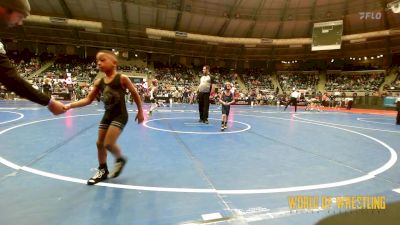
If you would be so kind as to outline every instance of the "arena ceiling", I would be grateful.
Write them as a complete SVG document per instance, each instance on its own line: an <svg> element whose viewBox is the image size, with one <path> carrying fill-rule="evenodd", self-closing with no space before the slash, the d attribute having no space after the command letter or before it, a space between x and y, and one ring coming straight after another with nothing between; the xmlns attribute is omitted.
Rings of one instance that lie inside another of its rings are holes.
<svg viewBox="0 0 400 225"><path fill-rule="evenodd" d="M311 52L310 45L292 47L288 46L256 46L248 47L240 45L215 45L208 43L196 42L177 39L149 39L144 28L151 28L227 37L262 38L278 39L311 37L313 23L336 20L344 20L344 35L391 29L400 29L400 14L394 14L386 5L391 1L383 0L30 0L33 15L37 15L102 22L104 28L99 32L63 26L27 22L23 27L12 29L1 33L1 37L5 37L28 41L51 43L59 43L77 46L85 46L115 48L178 55L218 57L222 58L255 59L288 59L301 55L305 57L318 56L322 57L341 56L350 56L356 52L361 55L367 52L376 52L383 53L400 51L400 36L370 39L360 43L343 43L340 51ZM369 18L361 18L363 13L369 13Z"/></svg>

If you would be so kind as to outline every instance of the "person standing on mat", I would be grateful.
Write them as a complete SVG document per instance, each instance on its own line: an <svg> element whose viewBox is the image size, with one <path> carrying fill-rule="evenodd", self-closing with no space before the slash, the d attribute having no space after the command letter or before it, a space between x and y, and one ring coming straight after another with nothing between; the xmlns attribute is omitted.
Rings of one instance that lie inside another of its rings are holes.
<svg viewBox="0 0 400 225"><path fill-rule="evenodd" d="M47 107L55 116L64 112L64 105L60 102L55 100L32 87L30 83L26 81L18 74L16 69L10 62L9 58L6 56L6 52L3 44L0 41L0 83L6 87L9 91L14 92L18 95L31 101ZM2 31L8 28L24 24L23 21L30 13L30 5L28 0L0 0L0 30Z"/></svg>
<svg viewBox="0 0 400 225"><path fill-rule="evenodd" d="M152 82L152 86L150 92L150 97L151 105L150 109L148 113L149 116L151 116L153 111L158 107L158 101L157 97L158 93L158 81L157 79L153 79Z"/></svg>
<svg viewBox="0 0 400 225"><path fill-rule="evenodd" d="M284 109L285 110L287 109L288 105L292 103L295 107L295 112L297 112L297 101L300 95L300 93L295 89L297 88L293 88L293 91L290 96L290 100L287 103Z"/></svg>
<svg viewBox="0 0 400 225"><path fill-rule="evenodd" d="M210 66L206 65L204 67L203 65L202 75L200 79L200 83L197 90L198 94L199 108L199 117L200 115L199 121L204 123L207 124L209 123L208 119L209 111L210 98L210 94L214 93L214 89L213 80L210 74Z"/></svg>
<svg viewBox="0 0 400 225"><path fill-rule="evenodd" d="M97 64L100 70L107 75L103 78L96 80L92 90L87 97L76 102L66 105L65 109L68 110L72 108L82 107L90 104L96 97L98 93L102 92L105 111L104 115L100 123L98 133L97 145L99 166L96 174L87 181L87 185L92 185L102 181L108 178L114 178L119 176L125 165L127 160L122 154L120 147L116 143L128 120L128 114L125 101L126 88L130 91L137 106L138 111L135 120L137 120L139 124L143 122L144 118L140 97L135 87L127 76L117 73L117 57L112 51L102 50L97 53L96 58ZM109 173L107 166L107 150L111 152L116 159L113 170Z"/></svg>
<svg viewBox="0 0 400 225"><path fill-rule="evenodd" d="M224 86L224 89L220 96L219 101L221 104L222 113L221 126L221 131L224 131L226 128L227 130L227 123L229 115L230 110L230 106L235 102L234 95L231 91L232 85L231 83L227 82L226 82Z"/></svg>

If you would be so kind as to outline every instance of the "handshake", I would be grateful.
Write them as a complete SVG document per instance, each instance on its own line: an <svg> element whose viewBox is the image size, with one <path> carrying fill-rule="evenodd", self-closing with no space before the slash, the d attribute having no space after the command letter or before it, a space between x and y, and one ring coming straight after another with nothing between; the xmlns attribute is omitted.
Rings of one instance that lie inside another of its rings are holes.
<svg viewBox="0 0 400 225"><path fill-rule="evenodd" d="M47 106L50 112L51 112L55 115L59 115L63 113L64 113L71 108L70 104L66 105L65 106L62 102L52 99L51 99L48 104Z"/></svg>

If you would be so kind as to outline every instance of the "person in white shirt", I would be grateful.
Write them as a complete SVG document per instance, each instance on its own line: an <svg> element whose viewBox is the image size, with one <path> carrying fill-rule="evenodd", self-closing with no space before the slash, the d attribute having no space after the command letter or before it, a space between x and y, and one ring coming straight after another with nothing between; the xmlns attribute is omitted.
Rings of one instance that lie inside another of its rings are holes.
<svg viewBox="0 0 400 225"><path fill-rule="evenodd" d="M297 112L297 100L300 96L300 93L295 89L297 88L293 88L293 92L291 94L290 99L287 103L284 109L285 110L287 109L288 105L292 103L295 107L295 112Z"/></svg>
<svg viewBox="0 0 400 225"><path fill-rule="evenodd" d="M147 81L144 80L142 84L143 90L144 88L146 92L148 88L148 84Z"/></svg>
<svg viewBox="0 0 400 225"><path fill-rule="evenodd" d="M210 99L210 94L214 92L213 81L213 80L210 75L210 66L206 65L205 65L202 70L203 74L201 78L200 79L200 85L199 85L197 90L198 94L199 108L199 117L200 115L199 121L207 124L209 123L208 119Z"/></svg>
<svg viewBox="0 0 400 225"><path fill-rule="evenodd" d="M352 97L346 97L345 100L345 105L347 110L350 110L352 107L353 101L354 101Z"/></svg>

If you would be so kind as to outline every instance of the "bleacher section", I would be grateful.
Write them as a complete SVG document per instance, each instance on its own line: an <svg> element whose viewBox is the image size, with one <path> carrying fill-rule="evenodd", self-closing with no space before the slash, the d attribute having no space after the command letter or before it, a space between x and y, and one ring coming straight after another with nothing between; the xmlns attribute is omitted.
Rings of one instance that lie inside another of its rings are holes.
<svg viewBox="0 0 400 225"><path fill-rule="evenodd" d="M327 81L325 87L325 91L337 91L344 92L348 91L365 92L377 92L384 81L386 72L382 70L373 70L371 71L328 71L327 77Z"/></svg>
<svg viewBox="0 0 400 225"><path fill-rule="evenodd" d="M282 89L282 91L286 93L291 92L292 89L295 88L299 90L306 90L309 92L316 92L317 86L320 78L319 77L319 72L317 71L278 71L277 73L278 79L280 86Z"/></svg>
<svg viewBox="0 0 400 225"><path fill-rule="evenodd" d="M391 67L387 72L383 70L343 71L289 71L267 72L262 68L245 69L238 71L221 67L211 67L211 73L218 92L222 90L223 84L227 81L234 83L236 98L241 102L247 103L251 101L255 104L275 104L277 99L281 98L284 102L294 87L307 97L321 96L325 94L330 95L340 93L340 96L376 96L397 95L400 90L400 75L398 67ZM102 74L98 72L94 59L86 60L75 57L63 57L43 63L36 57L29 59L12 61L15 65L19 73L32 83L33 87L43 91L45 81L51 85L51 93L69 93L74 90L78 98L84 97L89 92L89 88L95 78L99 78ZM133 78L141 78L137 86L143 98L148 94L146 89L154 78L159 80L159 96L166 98L173 98L175 102L196 102L196 91L201 74L202 66L186 66L178 64L171 66L147 64L146 62L136 59L131 61L126 60L118 67L119 71ZM68 87L66 80L70 76L73 82L73 88ZM7 90L1 88L3 99ZM150 65L150 69L145 65Z"/></svg>
<svg viewBox="0 0 400 225"><path fill-rule="evenodd" d="M393 67L393 68L388 71L390 71L388 75L386 78L382 88L383 90L393 92L400 92L400 78L399 67Z"/></svg>

